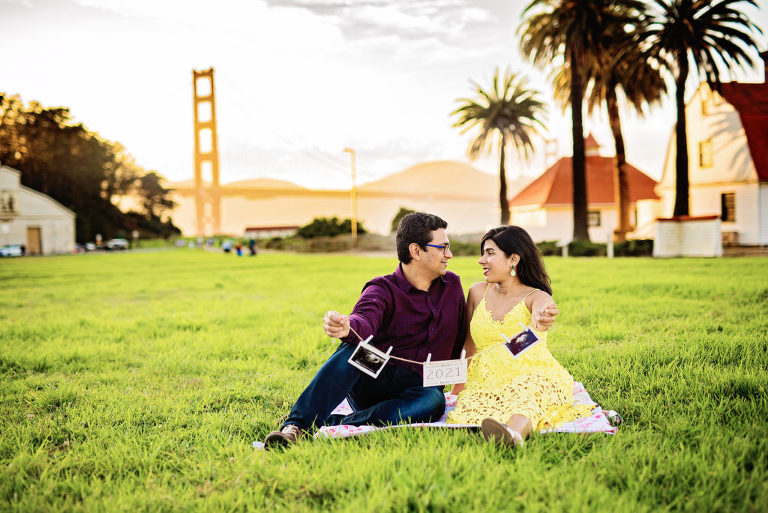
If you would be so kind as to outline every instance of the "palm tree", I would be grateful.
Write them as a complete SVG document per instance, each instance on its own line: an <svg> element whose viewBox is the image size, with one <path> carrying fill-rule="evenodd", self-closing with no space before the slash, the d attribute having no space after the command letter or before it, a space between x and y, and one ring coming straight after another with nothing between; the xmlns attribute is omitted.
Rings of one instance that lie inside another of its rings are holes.
<svg viewBox="0 0 768 513"><path fill-rule="evenodd" d="M629 210L629 186L626 165L626 157L619 110L619 91L641 116L645 107L660 103L663 96L666 92L666 85L659 69L653 66L637 45L637 28L633 31L628 31L626 26L607 26L603 32L601 45L604 51L598 55L585 55L584 72L588 112L591 114L605 102L610 127L615 144L616 164L614 175L615 198L618 214L618 225L615 231L616 241L626 241L626 235L631 229ZM570 71L562 65L557 71L553 79L555 98L564 106L569 104ZM639 19L640 13L629 11Z"/></svg>
<svg viewBox="0 0 768 513"><path fill-rule="evenodd" d="M519 30L521 37L520 46L522 54L533 60L534 64L543 69L560 60L570 71L570 102L572 114L573 152L573 239L589 240L587 221L587 203L585 157L582 111L584 92L584 62L588 55L599 55L603 51L600 36L606 26L620 26L632 21L618 6L624 4L636 6L641 4L634 0L532 0L522 15L527 16Z"/></svg>
<svg viewBox="0 0 768 513"><path fill-rule="evenodd" d="M466 151L471 159L475 159L483 151L491 152L497 146L500 154L499 175L500 180L499 197L501 212L501 224L507 225L510 219L505 168L505 152L507 144L511 143L526 159L533 147L532 136L538 133L537 126L544 127L540 118L545 112L544 104L538 99L539 92L527 89L525 79L507 70L503 78L499 77L498 67L494 72L491 88L487 91L474 82L476 99L465 98L457 100L462 105L451 113L459 118L453 127L463 127L462 134L475 127L479 127L479 132Z"/></svg>
<svg viewBox="0 0 768 513"><path fill-rule="evenodd" d="M656 10L650 13L650 23L643 33L650 54L664 64L674 77L677 114L676 133L676 195L673 216L689 216L689 192L688 159L685 105L685 87L692 64L699 76L705 78L712 90L719 91L724 70L753 66L753 58L750 54L750 50L756 50L756 44L752 36L752 30L761 33L760 29L732 5L744 2L757 8L755 0L652 0Z"/></svg>

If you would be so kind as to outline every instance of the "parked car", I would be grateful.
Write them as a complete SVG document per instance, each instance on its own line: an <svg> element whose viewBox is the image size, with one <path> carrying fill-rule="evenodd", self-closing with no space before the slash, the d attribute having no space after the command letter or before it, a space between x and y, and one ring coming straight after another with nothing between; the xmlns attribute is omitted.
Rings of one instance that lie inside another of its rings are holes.
<svg viewBox="0 0 768 513"><path fill-rule="evenodd" d="M112 250L124 250L129 248L129 244L127 240L123 238L115 238L108 241L105 245L106 248Z"/></svg>
<svg viewBox="0 0 768 513"><path fill-rule="evenodd" d="M24 252L22 248L22 245L18 244L11 244L0 247L0 257L19 257L23 256Z"/></svg>

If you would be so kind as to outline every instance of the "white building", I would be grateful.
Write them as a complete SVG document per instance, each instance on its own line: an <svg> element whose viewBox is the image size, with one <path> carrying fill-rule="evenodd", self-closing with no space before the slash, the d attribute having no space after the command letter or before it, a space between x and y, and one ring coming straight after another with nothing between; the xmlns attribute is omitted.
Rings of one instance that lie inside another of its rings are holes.
<svg viewBox="0 0 768 513"><path fill-rule="evenodd" d="M766 66L766 82L757 84L732 82L722 85L722 95L711 91L705 83L701 85L686 106L689 165L690 196L690 215L697 217L716 215L720 217L723 244L768 245L768 66ZM669 144L662 177L656 189L661 199L654 213L655 217L672 217L675 198L675 136L673 131ZM766 61L768 52L762 52L761 57Z"/></svg>
<svg viewBox="0 0 768 513"><path fill-rule="evenodd" d="M19 244L25 246L26 254L43 255L73 252L75 247L75 214L51 198L20 184L21 172L6 166L0 166L0 246L10 244Z"/></svg>
<svg viewBox="0 0 768 513"><path fill-rule="evenodd" d="M569 240L573 233L573 208L572 157L561 157L557 162L510 200L511 224L524 227L535 241L558 241ZM585 139L588 216L588 228L590 240L594 242L607 242L618 225L618 216L614 188L615 157L606 157L599 154L599 145L591 134ZM643 200L658 200L653 190L657 182L627 162L630 203L630 220L633 225L637 225L637 204Z"/></svg>

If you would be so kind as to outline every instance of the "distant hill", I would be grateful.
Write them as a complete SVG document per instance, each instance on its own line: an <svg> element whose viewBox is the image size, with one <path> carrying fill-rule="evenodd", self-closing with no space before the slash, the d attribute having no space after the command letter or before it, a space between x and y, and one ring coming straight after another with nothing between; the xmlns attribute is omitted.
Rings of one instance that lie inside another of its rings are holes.
<svg viewBox="0 0 768 513"><path fill-rule="evenodd" d="M223 187L244 188L273 189L283 190L286 189L306 189L288 180L283 180L267 178L257 178L251 179L239 180L221 185ZM167 183L169 188L195 188L195 183L194 179L189 179L184 181L172 182Z"/></svg>
<svg viewBox="0 0 768 513"><path fill-rule="evenodd" d="M223 185L226 187L248 187L268 189L305 189L305 187L300 186L292 182L285 180L266 178L257 178L255 179L250 179L235 181Z"/></svg>
<svg viewBox="0 0 768 513"><path fill-rule="evenodd" d="M467 164L451 161L435 161L416 165L373 182L365 183L358 188L362 191L393 192L439 191L445 193L461 193L462 195L482 197L492 197L498 194L498 180L495 176L484 173Z"/></svg>
<svg viewBox="0 0 768 513"><path fill-rule="evenodd" d="M362 184L358 187L360 192L396 194L435 193L481 198L495 198L498 193L498 177L482 172L468 164L451 161L434 161L415 165L375 181ZM223 189L259 189L263 191L278 190L314 191L289 181L269 178L257 178L236 181L221 185ZM194 188L194 179L168 183L168 187L182 190ZM512 191L519 188L511 181L507 181L511 196Z"/></svg>

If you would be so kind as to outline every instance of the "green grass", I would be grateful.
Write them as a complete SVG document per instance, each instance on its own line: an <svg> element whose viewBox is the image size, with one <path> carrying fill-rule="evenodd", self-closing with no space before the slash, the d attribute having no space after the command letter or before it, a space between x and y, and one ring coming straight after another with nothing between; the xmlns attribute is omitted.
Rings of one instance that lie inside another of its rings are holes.
<svg viewBox="0 0 768 513"><path fill-rule="evenodd" d="M264 438L335 347L319 327L325 309L350 310L367 278L394 270L393 258L273 254L239 258L200 251L182 250L0 260L0 511L232 511L280 509L302 511L587 511L767 511L768 497L768 259L547 259L561 313L550 337L550 349L603 407L619 411L626 421L617 435L535 434L522 450L511 452L485 444L478 434L455 430L396 430L348 440L314 440L283 452L255 451L250 442ZM465 288L481 278L475 258L455 258L449 267L462 276Z"/></svg>

